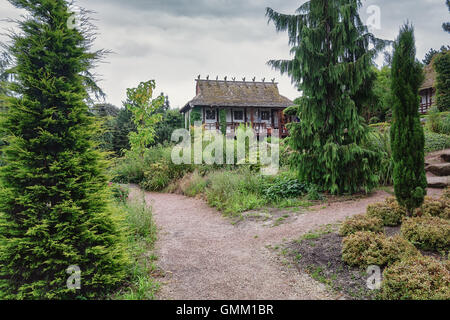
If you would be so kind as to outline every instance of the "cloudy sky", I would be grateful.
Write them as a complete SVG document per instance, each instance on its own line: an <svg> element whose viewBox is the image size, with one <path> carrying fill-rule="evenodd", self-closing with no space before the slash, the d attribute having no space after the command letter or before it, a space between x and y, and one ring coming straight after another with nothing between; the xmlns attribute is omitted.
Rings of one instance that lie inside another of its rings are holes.
<svg viewBox="0 0 450 320"><path fill-rule="evenodd" d="M269 6L278 11L292 14L304 1L298 0L84 0L78 0L77 5L96 12L94 16L99 33L95 44L97 48L106 48L114 51L96 71L102 78L101 85L107 94L107 101L120 107L125 97L126 88L136 86L139 82L153 79L157 80L157 91L169 95L172 107L181 107L195 95L195 79L198 75L216 77L258 78L277 79L282 94L292 99L299 95L286 76L281 77L277 71L273 71L265 63L270 59L289 58L289 48L287 44L287 35L283 33L277 34L272 24L268 25L265 16L265 8ZM397 35L400 25L408 20L415 25L418 58L422 59L427 51L432 47L438 49L444 44L450 45L449 34L442 30L442 23L450 20L450 15L443 0L366 0L360 14L364 21L374 21L372 6L377 6L380 10L380 27L373 30L376 36L393 40ZM9 18L17 18L21 12L13 7L7 0L0 0L0 19ZM4 29L13 26L0 20L0 28ZM6 40L0 36L0 41Z"/></svg>

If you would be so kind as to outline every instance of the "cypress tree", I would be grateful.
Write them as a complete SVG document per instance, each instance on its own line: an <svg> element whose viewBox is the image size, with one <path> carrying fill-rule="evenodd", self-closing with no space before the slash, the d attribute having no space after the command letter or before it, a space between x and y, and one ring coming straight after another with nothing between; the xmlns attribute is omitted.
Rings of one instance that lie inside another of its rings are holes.
<svg viewBox="0 0 450 320"><path fill-rule="evenodd" d="M394 165L393 178L396 197L400 205L406 207L409 213L423 203L426 194L427 182L424 167L424 131L420 122L419 109L420 103L419 88L423 81L424 77L421 64L416 59L416 53L413 26L406 25L401 28L400 33L394 45L394 53L392 67L393 117L391 131L391 140Z"/></svg>
<svg viewBox="0 0 450 320"><path fill-rule="evenodd" d="M296 112L300 122L290 125L290 142L293 149L297 151L292 164L298 171L301 180L317 185L320 189L334 193L353 193L362 190L368 191L378 183L377 169L380 159L380 155L361 146L363 141L367 138L368 128L360 115L361 103L369 98L361 93L373 79L373 58L385 46L385 42L375 38L362 23L358 13L361 3L357 0L311 0L302 5L294 15L280 14L269 8L267 10L268 21L273 21L278 31L288 31L293 59L270 61L271 66L290 76L293 82L303 94ZM374 45L373 49L369 49L370 44Z"/></svg>
<svg viewBox="0 0 450 320"><path fill-rule="evenodd" d="M436 81L436 104L438 108L441 112L450 111L450 48L443 48L442 52L435 55L433 61L433 65L435 70L437 74Z"/></svg>
<svg viewBox="0 0 450 320"><path fill-rule="evenodd" d="M21 32L11 34L10 54L14 60L14 82L12 86L14 93L8 101L8 109L2 118L0 126L6 132L8 145L3 148L5 165L0 170L0 299L54 299L97 298L121 283L125 275L126 256L123 250L120 232L108 209L107 177L104 172L106 165L102 155L96 149L92 138L97 127L94 117L90 115L86 102L89 97L87 87L96 88L89 71L93 64L104 52L90 52L92 29L84 15L81 27L74 28L68 21L72 14L65 0L9 0L15 7L27 10L28 15L18 22ZM67 283L69 277L68 270L69 266L78 266L81 271L81 290L69 289Z"/></svg>

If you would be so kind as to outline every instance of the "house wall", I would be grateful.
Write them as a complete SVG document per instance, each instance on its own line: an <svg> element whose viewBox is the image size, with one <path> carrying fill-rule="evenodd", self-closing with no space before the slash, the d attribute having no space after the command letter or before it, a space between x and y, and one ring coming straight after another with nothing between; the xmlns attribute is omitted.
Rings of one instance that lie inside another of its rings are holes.
<svg viewBox="0 0 450 320"><path fill-rule="evenodd" d="M248 107L236 108L227 107L223 108L217 107L197 107L185 113L185 126L188 128L193 125L195 120L200 121L204 124L207 124L210 128L215 124L219 123L219 114L221 109L226 110L226 123L249 123L253 121L255 123L264 123L266 128L271 128L273 123L277 129L279 128L281 120L279 117L280 108L252 108ZM236 120L234 117L234 111L244 111L244 120ZM214 111L215 119L207 119L206 112L207 110ZM264 112L268 112L268 118L264 120L262 118Z"/></svg>
<svg viewBox="0 0 450 320"><path fill-rule="evenodd" d="M435 98L436 91L434 88L431 88L427 89L421 90L419 94L421 98L420 103L420 110L418 110L422 113L426 113L430 108L436 101Z"/></svg>

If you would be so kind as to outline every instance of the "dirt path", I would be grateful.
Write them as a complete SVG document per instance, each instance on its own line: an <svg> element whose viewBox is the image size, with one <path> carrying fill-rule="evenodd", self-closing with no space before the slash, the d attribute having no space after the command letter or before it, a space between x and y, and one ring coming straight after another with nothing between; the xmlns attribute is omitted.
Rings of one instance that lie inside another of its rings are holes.
<svg viewBox="0 0 450 320"><path fill-rule="evenodd" d="M186 299L190 300L207 299L229 300L234 299L336 299L336 297L326 291L324 287L304 273L300 272L281 263L279 255L266 247L268 245L277 245L285 240L298 239L302 235L322 225L335 223L347 217L364 212L368 204L382 200L390 195L380 191L367 198L359 200L342 202L297 216L294 221L274 227L269 227L258 221L247 221L234 226L216 210L208 207L203 201L172 194L145 193L147 203L152 204L156 223L161 229L157 245L160 267L166 272L166 276L160 280L163 284L158 299ZM133 189L132 196L138 196L139 190Z"/></svg>

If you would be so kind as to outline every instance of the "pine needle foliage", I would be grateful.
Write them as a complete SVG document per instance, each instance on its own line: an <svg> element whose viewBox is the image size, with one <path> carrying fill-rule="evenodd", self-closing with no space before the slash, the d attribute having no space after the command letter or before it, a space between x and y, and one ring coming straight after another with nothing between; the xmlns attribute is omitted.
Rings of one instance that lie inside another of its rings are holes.
<svg viewBox="0 0 450 320"><path fill-rule="evenodd" d="M293 167L298 170L299 178L333 194L354 193L363 190L367 192L377 185L379 178L376 173L380 162L380 154L362 147L362 143L367 137L368 129L360 115L361 103L368 98L362 93L373 79L373 59L387 43L374 37L363 24L358 13L361 3L357 0L311 0L302 5L294 15L281 14L267 7L267 17L275 24L277 31L288 31L292 60L273 60L268 63L283 74L288 74L303 95L297 108L297 115L301 122L290 124L291 146L296 152L292 162Z"/></svg>
<svg viewBox="0 0 450 320"><path fill-rule="evenodd" d="M409 213L422 205L426 194L427 182L424 167L424 151L425 141L423 128L420 121L419 110L420 103L419 88L424 79L422 65L416 59L416 52L413 26L406 24L401 28L400 33L394 45L394 53L392 67L393 117L391 131L391 141L394 165L393 175L395 194L399 204L406 208Z"/></svg>
<svg viewBox="0 0 450 320"><path fill-rule="evenodd" d="M5 133L8 144L2 151L5 164L0 171L0 299L56 299L101 298L104 294L118 286L124 279L127 260L122 244L121 234L108 209L107 177L104 173L106 166L103 156L96 149L92 138L98 127L93 117L89 115L87 103L89 96L88 89L98 89L89 70L105 51L90 52L93 28L84 14L79 27L73 28L68 22L71 15L68 2L63 0L9 0L15 7L27 10L21 21L17 21L20 32L12 34L8 50L13 60L13 93L8 100L8 111L2 115L0 126ZM67 283L69 276L66 269L74 264L81 269L81 290L68 289Z"/></svg>
<svg viewBox="0 0 450 320"><path fill-rule="evenodd" d="M437 74L436 83L436 104L440 112L445 112L450 110L450 48L446 47L448 48L443 48L442 52L435 55L433 59L433 65L435 70Z"/></svg>

